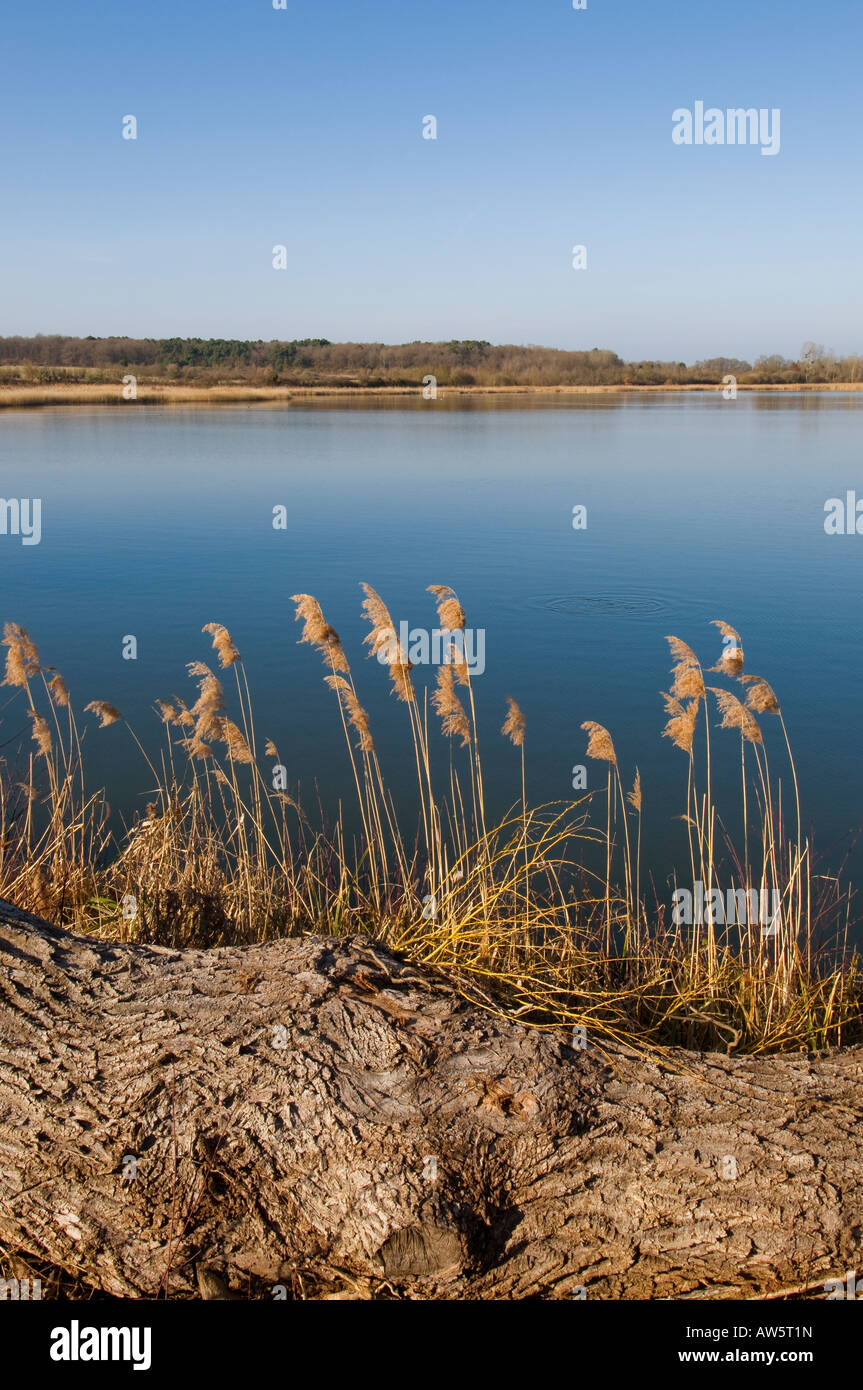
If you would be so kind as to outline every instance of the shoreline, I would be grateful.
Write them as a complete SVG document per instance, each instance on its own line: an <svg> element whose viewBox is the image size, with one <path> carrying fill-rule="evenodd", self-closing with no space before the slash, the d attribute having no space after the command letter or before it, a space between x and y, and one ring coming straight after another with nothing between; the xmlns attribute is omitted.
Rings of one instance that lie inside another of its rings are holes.
<svg viewBox="0 0 863 1390"><path fill-rule="evenodd" d="M302 402L310 399L331 398L335 399L422 398L422 386L248 386L242 385L188 386L172 384L147 385L140 387L135 401L124 400L122 385L100 384L70 386L60 383L47 385L0 387L0 409L22 409L55 406L204 405ZM696 384L638 385L614 384L610 385L500 386L442 386L438 388L437 401L449 398L537 396L558 396L562 397L653 394L722 393L722 385ZM758 394L768 392L815 394L830 393L863 393L863 382L809 384L791 383L737 385L738 392Z"/></svg>

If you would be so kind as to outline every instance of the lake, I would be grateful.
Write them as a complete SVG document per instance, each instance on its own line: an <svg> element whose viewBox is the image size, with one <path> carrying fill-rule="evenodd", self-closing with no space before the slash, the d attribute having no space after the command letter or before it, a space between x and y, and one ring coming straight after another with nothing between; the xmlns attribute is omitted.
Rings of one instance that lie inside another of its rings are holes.
<svg viewBox="0 0 863 1390"><path fill-rule="evenodd" d="M863 857L853 846L863 819L860 789L863 636L857 607L863 573L863 536L825 533L825 502L863 488L863 393L741 393L735 402L709 393L310 401L288 406L53 408L0 414L0 494L42 500L40 544L0 534L0 616L27 627L45 662L64 672L77 710L94 698L115 703L150 751L160 746L154 698L195 694L184 664L215 659L202 624L224 622L243 656L254 698L259 739L274 738L292 786L332 815L353 793L334 697L323 685L320 657L298 641L291 594L313 593L345 643L385 769L409 827L414 821L406 710L391 699L385 670L364 656L360 580L377 588L397 621L430 630L436 621L428 584L451 584L462 599L469 627L483 632L485 668L475 681L488 802L501 812L521 795L519 753L498 735L510 694L527 716L527 798L536 803L572 796L572 769L585 763L590 786L605 786L605 765L586 762L583 720L595 719L611 730L626 784L639 766L644 790L644 861L664 902L674 867L689 875L683 813L687 757L661 736L669 663L665 634L677 634L711 666L722 652L714 618L732 623L742 635L748 669L768 679L782 703L800 778L804 823L813 829L822 872L835 873L847 855L859 881ZM126 817L144 806L153 780L122 725L100 731L83 715L90 782L107 785L112 806ZM733 830L739 797L739 742L735 732L715 734L716 801ZM0 690L4 757L31 745L19 691ZM786 775L778 720L762 719L773 770ZM123 659L123 638L137 638L137 660ZM586 507L586 528L573 529L573 508ZM274 530L273 508L286 508L286 526ZM416 669L419 686L435 673Z"/></svg>

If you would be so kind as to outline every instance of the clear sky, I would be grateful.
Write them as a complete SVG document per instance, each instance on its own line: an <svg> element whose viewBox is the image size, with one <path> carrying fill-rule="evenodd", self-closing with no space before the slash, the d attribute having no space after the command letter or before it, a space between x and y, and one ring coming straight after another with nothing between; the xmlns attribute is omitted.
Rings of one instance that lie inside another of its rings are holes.
<svg viewBox="0 0 863 1390"><path fill-rule="evenodd" d="M565 0L289 0L281 11L268 0L48 2L8 5L0 37L0 332L405 341L459 337L566 347L610 347L628 358L680 359L777 351L793 356L806 338L843 352L863 350L861 120L863 14L858 0L733 0L719 6L688 0L591 0L582 12ZM707 106L781 109L781 149L773 158L750 146L675 145L671 112L699 101ZM571 268L575 243L587 246L587 270ZM123 116L137 117L138 140L122 139ZM272 269L272 247L287 247L287 270ZM421 138L425 115L438 119L438 139Z"/></svg>

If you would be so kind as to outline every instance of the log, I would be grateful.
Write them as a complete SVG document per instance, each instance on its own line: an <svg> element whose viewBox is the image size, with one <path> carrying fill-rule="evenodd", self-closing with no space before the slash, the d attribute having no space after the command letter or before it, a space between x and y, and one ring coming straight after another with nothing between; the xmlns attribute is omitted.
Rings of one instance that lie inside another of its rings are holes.
<svg viewBox="0 0 863 1390"><path fill-rule="evenodd" d="M129 1298L324 1297L440 1299L635 1299L753 1297L820 1284L862 1265L863 1171L859 1145L863 1047L814 1055L734 1056L675 1052L656 1057L607 1041L532 1028L469 1002L443 975L409 963L367 938L292 937L259 945L186 951L78 937L0 901L0 1245L50 1263L108 1293Z"/></svg>

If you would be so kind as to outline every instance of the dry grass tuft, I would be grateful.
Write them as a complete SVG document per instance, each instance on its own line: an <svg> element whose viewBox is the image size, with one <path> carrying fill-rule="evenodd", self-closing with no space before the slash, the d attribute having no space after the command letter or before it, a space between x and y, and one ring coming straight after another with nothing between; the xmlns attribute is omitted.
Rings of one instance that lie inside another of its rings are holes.
<svg viewBox="0 0 863 1390"><path fill-rule="evenodd" d="M497 823L486 820L474 691L465 710L457 693L458 667L444 661L420 703L402 650L387 664L396 690L403 679L416 781L413 824L384 783L368 721L340 642L311 595L296 595L302 638L324 656L326 684L336 693L362 828L354 845L340 817L329 833L312 826L297 797L258 763L252 704L237 648L221 624L206 625L222 665L234 667L237 688L228 695L209 666L197 659L188 665L198 695L190 709L180 696L156 702L162 753L151 758L124 721L146 760L153 801L128 831L116 837L103 793L87 795L73 702L62 676L44 667L25 629L5 624L6 678L30 723L13 714L0 758L0 895L77 931L173 946L232 944L295 932L365 933L449 973L466 997L538 1027L585 1025L594 1038L613 1037L643 1046L758 1052L833 1047L863 1037L863 967L843 942L850 911L845 889L812 873L810 844L803 839L796 774L779 701L767 681L744 676L747 699L713 686L721 728L738 730L743 842L716 853L710 770L713 702L705 703L704 747L695 748L695 728L704 688L697 656L681 639L669 638L674 666L664 735L688 754L684 809L693 885L776 892L782 901L775 928L765 937L756 923L669 925L665 907L640 897L643 784L638 769L626 794L611 733L596 721L584 721L589 756L607 763L607 786L578 801L534 809L526 803L524 715L510 697L502 732L520 751L520 803ZM795 791L796 838L783 822L782 797L768 763L768 737L755 715L778 715ZM394 626L380 595L364 585L369 647L377 654ZM427 702L440 718L443 737L459 737L465 756L452 749L445 772L430 747ZM432 585L441 622L454 632L465 616L452 589ZM115 706L96 700L85 707L106 726L122 719ZM128 892L139 902L139 917L127 923L120 905ZM274 740L266 740L263 757L280 761ZM595 797L605 824L593 821Z"/></svg>

